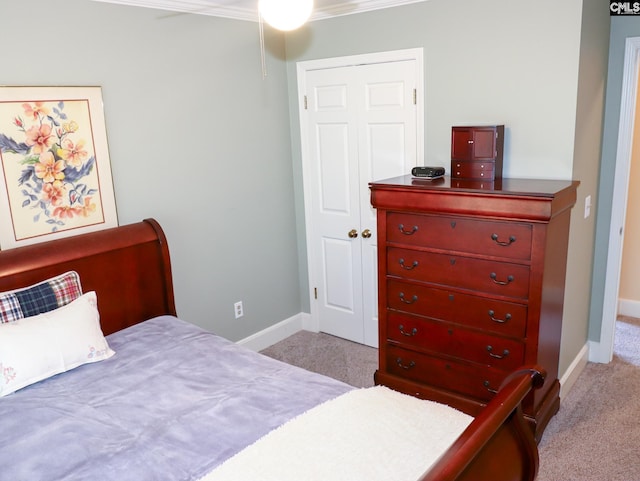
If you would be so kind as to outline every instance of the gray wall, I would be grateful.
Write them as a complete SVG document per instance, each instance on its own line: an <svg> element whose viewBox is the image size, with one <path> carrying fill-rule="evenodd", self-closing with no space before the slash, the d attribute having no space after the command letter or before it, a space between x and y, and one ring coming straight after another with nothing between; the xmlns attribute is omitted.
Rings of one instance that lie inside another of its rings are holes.
<svg viewBox="0 0 640 481"><path fill-rule="evenodd" d="M590 294L592 220L581 219L585 195L595 195L600 137L595 133L601 108L602 68L609 18L600 0L578 0L526 2L522 0L459 0L453 10L448 0L431 0L401 7L319 21L284 37L266 28L268 77L261 79L257 24L81 0L4 0L0 5L0 16L5 20L0 36L4 48L0 85L102 85L114 183L120 223L131 223L152 215L164 225L171 247L178 312L184 318L236 340L309 309L304 224L304 209L295 70L296 61L408 48L425 48L425 150L427 163L448 164L450 126L456 123L501 121L507 124L505 170L509 176L575 178L582 182L572 220L572 228L561 364L566 365L584 343L588 328L585 301ZM232 306L237 299L245 302L245 318L234 321ZM599 217L607 197L606 186L600 192ZM606 121L605 140L612 137L612 121Z"/></svg>
<svg viewBox="0 0 640 481"><path fill-rule="evenodd" d="M235 340L240 339L300 312L296 237L283 36L268 37L268 78L262 81L257 23L191 15L173 15L165 11L80 0L3 0L0 4L2 59L0 85L102 85L108 139L119 220L122 225L154 216L165 229L171 250L178 313L184 318ZM233 302L243 299L245 317L234 320Z"/></svg>
<svg viewBox="0 0 640 481"><path fill-rule="evenodd" d="M582 28L576 112L576 131L574 146L573 177L581 181L581 191L592 196L592 207L599 203L598 187L602 132L604 121L604 106L607 77L610 24L609 13L602 1L596 0L585 0L583 4ZM584 198L579 198L572 217L568 263L572 266L578 266L588 258L590 264L570 269L567 274L567 299L565 303L561 359L561 367L567 367L583 347L588 336L589 324L584 322L590 318L590 306L588 301L590 297L596 221L595 208L591 208L591 216L584 220Z"/></svg>
<svg viewBox="0 0 640 481"><path fill-rule="evenodd" d="M612 17L611 22L607 87L606 92L606 105L600 171L599 200L597 208L597 220L594 262L594 269L589 328L589 340L600 341L604 300L605 277L607 266L607 255L611 222L611 213L618 139L624 65L625 45L626 38L640 36L640 18L634 17Z"/></svg>
<svg viewBox="0 0 640 481"><path fill-rule="evenodd" d="M299 224L300 272L304 310L310 310L306 265L301 158L298 119L296 61L418 47L424 47L425 109L425 164L450 166L450 126L460 123L502 123L506 124L505 147L505 175L512 177L578 179L581 183L572 219L560 371L564 371L587 342L590 286L594 229L594 218L583 219L584 200L587 195L596 196L604 95L609 19L608 9L598 0L579 0L525 2L509 0L457 0L455 10L447 0L431 0L401 7L314 22L286 37L294 167Z"/></svg>

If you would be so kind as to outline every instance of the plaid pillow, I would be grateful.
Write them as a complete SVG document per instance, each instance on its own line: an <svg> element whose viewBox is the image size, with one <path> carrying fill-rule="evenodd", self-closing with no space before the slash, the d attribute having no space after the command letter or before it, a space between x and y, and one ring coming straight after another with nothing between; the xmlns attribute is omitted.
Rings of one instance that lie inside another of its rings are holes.
<svg viewBox="0 0 640 481"><path fill-rule="evenodd" d="M82 292L79 275L74 271L71 271L29 287L3 293L0 293L0 323L5 323L51 311L67 304L81 296Z"/></svg>

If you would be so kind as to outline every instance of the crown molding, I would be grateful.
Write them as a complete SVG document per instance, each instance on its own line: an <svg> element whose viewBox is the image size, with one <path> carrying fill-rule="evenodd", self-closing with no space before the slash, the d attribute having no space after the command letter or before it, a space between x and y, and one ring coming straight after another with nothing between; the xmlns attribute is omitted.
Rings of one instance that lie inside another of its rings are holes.
<svg viewBox="0 0 640 481"><path fill-rule="evenodd" d="M251 21L257 21L257 1L255 0L256 7L224 5L214 1L200 0L92 0L100 2L158 9L184 13L213 16L232 19ZM310 21L319 20L333 17L360 13L426 1L428 0L357 0L348 2L340 2L333 5L315 7ZM254 2L245 1L236 3L250 4Z"/></svg>

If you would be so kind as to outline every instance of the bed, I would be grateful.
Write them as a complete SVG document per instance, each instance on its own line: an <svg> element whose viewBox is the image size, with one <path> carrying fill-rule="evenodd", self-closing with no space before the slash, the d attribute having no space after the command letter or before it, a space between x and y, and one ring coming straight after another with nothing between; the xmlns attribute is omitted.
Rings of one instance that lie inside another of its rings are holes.
<svg viewBox="0 0 640 481"><path fill-rule="evenodd" d="M383 386L359 389L257 354L176 317L169 251L165 235L156 220L147 219L142 222L0 252L0 332L0 381L9 386L31 368L36 374L17 389L0 392L0 480L185 480L350 479L374 479L363 470L346 465L364 451L376 461L364 463L381 479L404 481L489 480L534 480L538 470L538 451L530 429L524 422L519 404L529 391L544 383L544 370L537 366L523 367L509 376L490 404L474 419L440 405L393 392ZM361 410L372 446L365 449L344 430ZM450 431L450 423L458 430L442 434L443 447L436 451L421 437L427 432ZM65 364L42 374L38 354L49 352L51 365ZM410 478L400 469L410 458L417 458ZM420 427L423 419L452 419L448 422ZM408 442L411 424L416 428L414 445L403 447L400 442ZM32 301L36 294L55 292L54 299ZM13 319L7 305L18 298L19 308ZM303 471L284 474L281 470L297 463ZM234 471L234 465L255 470L258 476ZM320 477L322 463L334 469ZM363 477L344 476L355 468ZM385 446L383 454L376 454L374 445ZM345 421L329 425L329 420L344 417ZM436 409L427 418L426 404ZM405 422L407 430L393 433ZM67 350L80 349L81 353L69 354ZM328 442L324 435L337 437ZM101 327L89 329L91 322Z"/></svg>

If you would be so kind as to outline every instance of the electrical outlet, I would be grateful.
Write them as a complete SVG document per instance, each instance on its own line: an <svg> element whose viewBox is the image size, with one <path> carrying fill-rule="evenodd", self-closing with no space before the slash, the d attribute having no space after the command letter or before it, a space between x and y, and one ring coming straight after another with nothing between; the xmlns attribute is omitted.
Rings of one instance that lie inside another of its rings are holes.
<svg viewBox="0 0 640 481"><path fill-rule="evenodd" d="M589 195L585 197L584 216L585 219L589 217L590 216L591 206L591 196Z"/></svg>
<svg viewBox="0 0 640 481"><path fill-rule="evenodd" d="M243 305L242 301L239 301L234 304L234 308L235 318L237 319L242 317L243 315Z"/></svg>

